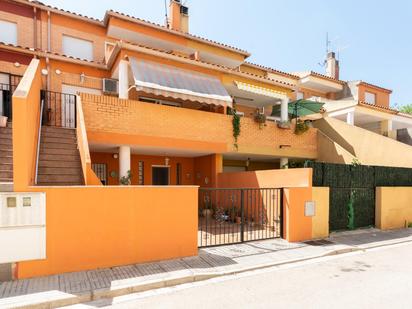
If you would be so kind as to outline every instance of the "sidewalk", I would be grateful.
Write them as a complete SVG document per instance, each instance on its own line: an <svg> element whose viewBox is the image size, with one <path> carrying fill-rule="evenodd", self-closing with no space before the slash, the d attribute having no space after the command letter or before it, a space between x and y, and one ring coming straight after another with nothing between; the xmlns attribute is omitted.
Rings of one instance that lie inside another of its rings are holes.
<svg viewBox="0 0 412 309"><path fill-rule="evenodd" d="M333 233L328 240L312 241L301 243L289 243L281 239L276 239L210 248L200 249L198 256L154 263L140 264L56 275L51 276L0 283L0 308L53 308L91 301L103 298L108 298L147 290L181 284L278 265L313 259L329 255L338 254L359 250L364 250L376 247L406 242L412 242L412 229L408 229L384 232L376 229L369 229L356 231Z"/></svg>

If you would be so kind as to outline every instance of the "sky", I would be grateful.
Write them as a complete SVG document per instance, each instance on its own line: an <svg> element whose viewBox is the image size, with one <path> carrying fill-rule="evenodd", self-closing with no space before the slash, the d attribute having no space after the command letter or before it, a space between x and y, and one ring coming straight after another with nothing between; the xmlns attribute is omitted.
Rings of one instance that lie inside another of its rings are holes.
<svg viewBox="0 0 412 309"><path fill-rule="evenodd" d="M190 22L190 33L246 50L252 54L248 61L288 72L295 72L312 70L324 74L326 69L320 65L326 57L326 32L331 40L331 49L339 52L340 68L340 80L361 80L393 90L391 101L392 106L412 103L412 79L410 75L412 68L412 0L348 0L342 1L332 0L202 0L182 0L189 8ZM110 9L164 25L165 15L165 0L43 0L44 3L92 17L102 19L106 10Z"/></svg>

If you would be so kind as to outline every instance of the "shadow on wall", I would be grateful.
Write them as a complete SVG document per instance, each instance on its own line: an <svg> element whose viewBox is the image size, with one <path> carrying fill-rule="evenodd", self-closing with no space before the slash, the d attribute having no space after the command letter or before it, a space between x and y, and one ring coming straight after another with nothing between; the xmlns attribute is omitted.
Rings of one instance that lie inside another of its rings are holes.
<svg viewBox="0 0 412 309"><path fill-rule="evenodd" d="M328 122L324 119L321 119L314 122L314 126L320 130L320 131L339 145L353 156L357 156L355 150L351 144ZM334 162L337 163L339 162Z"/></svg>
<svg viewBox="0 0 412 309"><path fill-rule="evenodd" d="M404 128L406 129L401 129L397 130L397 140L401 142L412 146L412 129L408 129Z"/></svg>

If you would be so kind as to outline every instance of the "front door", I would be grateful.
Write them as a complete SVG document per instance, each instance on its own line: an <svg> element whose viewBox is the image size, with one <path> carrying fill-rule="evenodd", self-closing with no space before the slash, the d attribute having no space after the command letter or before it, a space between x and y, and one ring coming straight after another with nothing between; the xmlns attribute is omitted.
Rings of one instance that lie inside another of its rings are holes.
<svg viewBox="0 0 412 309"><path fill-rule="evenodd" d="M164 166L161 167L157 166L153 166L152 169L152 185L169 185L169 167Z"/></svg>

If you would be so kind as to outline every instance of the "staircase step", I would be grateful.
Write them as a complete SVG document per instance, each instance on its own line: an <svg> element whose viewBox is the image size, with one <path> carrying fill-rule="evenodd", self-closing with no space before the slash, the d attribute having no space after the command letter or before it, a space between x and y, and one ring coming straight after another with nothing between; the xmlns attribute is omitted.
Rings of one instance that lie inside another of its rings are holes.
<svg viewBox="0 0 412 309"><path fill-rule="evenodd" d="M47 175L39 174L38 177L38 184L40 185L44 183L54 184L63 183L71 183L80 185L83 184L83 176L81 175Z"/></svg>
<svg viewBox="0 0 412 309"><path fill-rule="evenodd" d="M79 186L83 185L83 179L81 183L77 182L42 182L40 183L39 181L37 185L40 186Z"/></svg>
<svg viewBox="0 0 412 309"><path fill-rule="evenodd" d="M4 171L0 169L0 182L3 182L3 178L4 179L12 180L13 178L13 172L11 171Z"/></svg>
<svg viewBox="0 0 412 309"><path fill-rule="evenodd" d="M13 164L11 163L0 163L0 171L13 171Z"/></svg>
<svg viewBox="0 0 412 309"><path fill-rule="evenodd" d="M63 148L61 149L57 148L53 148L41 147L40 152L42 154L55 154L68 155L72 155L79 156L79 152L77 148L75 149L67 149Z"/></svg>
<svg viewBox="0 0 412 309"><path fill-rule="evenodd" d="M77 144L77 142L75 137L71 138L71 137L64 138L60 138L43 136L41 138L41 142L44 143L52 143L65 144L69 144L74 145L72 144Z"/></svg>
<svg viewBox="0 0 412 309"><path fill-rule="evenodd" d="M78 161L54 161L40 160L39 165L39 169L40 167L49 168L81 168L81 164L80 160Z"/></svg>
<svg viewBox="0 0 412 309"><path fill-rule="evenodd" d="M65 132L42 132L42 137L55 138L71 138L76 139L77 137L77 136L74 130L73 132L63 133Z"/></svg>
<svg viewBox="0 0 412 309"><path fill-rule="evenodd" d="M45 154L41 153L40 156L39 160L42 161L65 161L76 162L80 162L80 158L79 155L75 156L71 155L50 154Z"/></svg>
<svg viewBox="0 0 412 309"><path fill-rule="evenodd" d="M75 129L71 129L58 127L46 126L42 126L42 133L52 133L69 134L73 134L77 131Z"/></svg>
<svg viewBox="0 0 412 309"><path fill-rule="evenodd" d="M13 162L13 157L11 156L0 156L0 165L3 164L12 164Z"/></svg>
<svg viewBox="0 0 412 309"><path fill-rule="evenodd" d="M13 192L13 183L11 182L12 180L9 182L0 182L0 192Z"/></svg>
<svg viewBox="0 0 412 309"><path fill-rule="evenodd" d="M13 146L11 145L4 145L0 144L0 151L11 151L13 150Z"/></svg>
<svg viewBox="0 0 412 309"><path fill-rule="evenodd" d="M40 147L40 149L66 149L77 150L77 143L46 143L43 141L42 140Z"/></svg>
<svg viewBox="0 0 412 309"><path fill-rule="evenodd" d="M12 146L12 139L10 138L11 139L7 138L3 138L1 139L0 140L0 145L3 145Z"/></svg>
<svg viewBox="0 0 412 309"><path fill-rule="evenodd" d="M82 170L80 168L60 167L39 167L38 172L39 175L60 175L77 176L82 174Z"/></svg>
<svg viewBox="0 0 412 309"><path fill-rule="evenodd" d="M12 128L10 127L3 127L5 128L0 128L0 132L3 133L8 134L12 134Z"/></svg>

